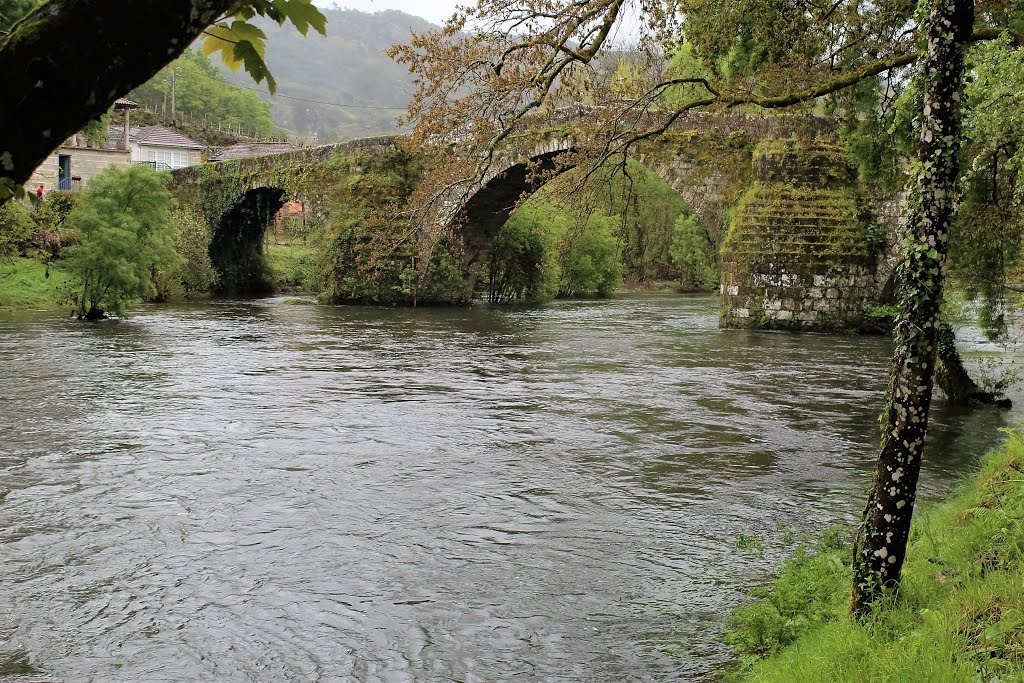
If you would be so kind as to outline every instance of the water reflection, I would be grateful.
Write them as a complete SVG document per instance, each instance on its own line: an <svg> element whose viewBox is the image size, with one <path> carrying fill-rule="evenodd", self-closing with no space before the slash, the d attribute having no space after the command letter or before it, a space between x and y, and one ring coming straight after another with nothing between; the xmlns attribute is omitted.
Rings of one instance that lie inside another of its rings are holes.
<svg viewBox="0 0 1024 683"><path fill-rule="evenodd" d="M154 308L119 324L86 325L41 314L0 314L0 365L7 380L0 399L0 530L5 570L0 582L0 656L61 680L494 680L512 678L574 680L686 680L706 675L728 658L719 641L720 621L752 581L762 580L787 548L785 528L807 533L857 514L870 473L889 346L885 339L718 331L710 298L647 297L609 302L563 302L541 308L408 309L286 306L275 300ZM927 496L942 493L1018 414L938 410L923 482ZM765 554L742 553L734 547L741 533L765 536Z"/></svg>

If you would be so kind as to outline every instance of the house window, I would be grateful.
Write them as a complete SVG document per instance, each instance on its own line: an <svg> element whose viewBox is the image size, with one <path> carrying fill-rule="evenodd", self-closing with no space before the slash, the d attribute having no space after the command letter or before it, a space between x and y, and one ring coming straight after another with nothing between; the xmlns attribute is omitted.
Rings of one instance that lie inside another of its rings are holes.
<svg viewBox="0 0 1024 683"><path fill-rule="evenodd" d="M174 169L188 166L188 156L187 152L164 150L149 150L149 161L154 163L157 169Z"/></svg>

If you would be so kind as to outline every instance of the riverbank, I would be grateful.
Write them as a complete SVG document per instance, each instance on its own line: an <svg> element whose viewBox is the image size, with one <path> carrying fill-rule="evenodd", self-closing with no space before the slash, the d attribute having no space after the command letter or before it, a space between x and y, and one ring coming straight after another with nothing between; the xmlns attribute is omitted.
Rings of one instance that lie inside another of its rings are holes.
<svg viewBox="0 0 1024 683"><path fill-rule="evenodd" d="M69 276L55 268L50 268L38 260L22 257L1 257L0 262L0 309L60 309L68 297L71 280Z"/></svg>
<svg viewBox="0 0 1024 683"><path fill-rule="evenodd" d="M941 505L925 506L916 513L898 605L879 614L863 627L854 624L848 614L851 578L848 534L834 530L795 552L771 587L754 592L759 600L732 613L727 639L741 658L740 668L727 677L731 681L1001 681L1024 680L1024 430L1011 431L1005 445L984 457L981 471L964 485L960 493Z"/></svg>
<svg viewBox="0 0 1024 683"><path fill-rule="evenodd" d="M73 279L56 266L48 266L36 259L18 256L0 257L0 309L12 310L25 309L55 310L72 307L68 302ZM266 247L267 266L274 289L279 292L312 291L315 286L315 250L305 245L296 245L268 243Z"/></svg>

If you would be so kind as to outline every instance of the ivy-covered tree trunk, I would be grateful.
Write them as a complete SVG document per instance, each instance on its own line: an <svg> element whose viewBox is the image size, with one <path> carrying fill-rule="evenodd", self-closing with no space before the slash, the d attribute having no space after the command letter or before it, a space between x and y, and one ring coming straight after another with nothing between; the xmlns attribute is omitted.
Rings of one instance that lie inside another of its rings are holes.
<svg viewBox="0 0 1024 683"><path fill-rule="evenodd" d="M876 600L899 585L915 500L930 406L939 336L943 275L952 216L961 127L960 106L963 95L964 48L973 30L974 0L933 0L927 25L928 41L923 67L925 94L921 135L905 243L905 260L901 267L900 312L886 408L883 417L883 435L873 483L854 546L852 611L859 619L869 615Z"/></svg>
<svg viewBox="0 0 1024 683"><path fill-rule="evenodd" d="M0 204L16 189L28 181L32 173L56 147L110 107L116 98L152 77L160 68L181 54L205 30L237 2L233 0L51 0L16 24L11 32L0 40L0 92L4 100L0 110Z"/></svg>
<svg viewBox="0 0 1024 683"><path fill-rule="evenodd" d="M952 405L992 405L1003 408L1010 408L1012 404L1011 400L994 392L983 389L972 378L965 367L956 346L955 332L948 323L942 323L938 334L937 347L938 351L935 380Z"/></svg>

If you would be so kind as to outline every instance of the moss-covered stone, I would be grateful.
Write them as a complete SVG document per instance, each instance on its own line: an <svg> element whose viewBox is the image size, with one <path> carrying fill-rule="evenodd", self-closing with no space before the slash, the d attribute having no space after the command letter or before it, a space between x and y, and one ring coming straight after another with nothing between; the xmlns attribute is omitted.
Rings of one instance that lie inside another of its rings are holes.
<svg viewBox="0 0 1024 683"><path fill-rule="evenodd" d="M856 328L873 285L873 252L850 171L838 146L822 139L823 125L819 120L708 115L691 119L637 146L639 159L676 190L700 217L714 242L725 242L722 287L722 325L820 330ZM446 207L447 217L424 219L410 214L407 201L431 164L445 162L408 151L399 137L374 138L283 154L175 171L178 200L202 208L216 243L245 197L260 188L277 188L282 201L299 197L321 227L318 288L323 301L397 304L464 303L473 298L473 284L495 234L520 196L536 190L534 178L523 168L552 163L554 156L572 148L569 125L513 134L507 160L460 204ZM231 266L221 265L222 276Z"/></svg>
<svg viewBox="0 0 1024 683"><path fill-rule="evenodd" d="M838 147L826 143L791 140L767 140L760 143L753 154L753 183L738 202L723 247L722 307L721 326L818 331L853 331L860 328L865 303L871 300L874 287L873 254L853 183L854 178Z"/></svg>

